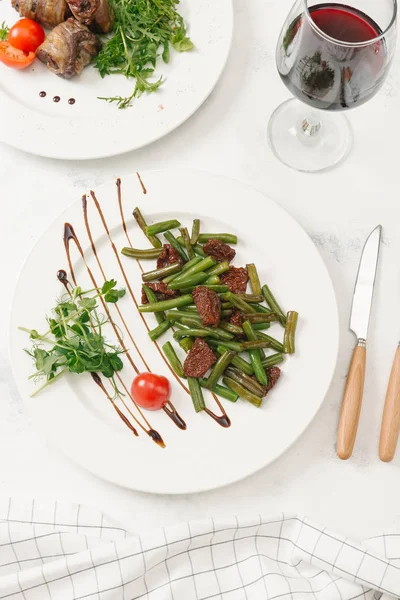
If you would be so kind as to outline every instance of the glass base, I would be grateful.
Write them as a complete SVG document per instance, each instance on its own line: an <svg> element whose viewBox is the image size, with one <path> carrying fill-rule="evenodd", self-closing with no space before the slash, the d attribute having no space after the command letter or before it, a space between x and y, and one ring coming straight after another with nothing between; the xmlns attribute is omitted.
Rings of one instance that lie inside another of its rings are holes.
<svg viewBox="0 0 400 600"><path fill-rule="evenodd" d="M306 172L315 172L329 169L335 167L346 158L352 146L352 132L347 118L341 113L336 112L318 111L295 99L290 99L279 106L271 116L268 127L268 134L269 142L274 153L281 162L296 170Z"/></svg>

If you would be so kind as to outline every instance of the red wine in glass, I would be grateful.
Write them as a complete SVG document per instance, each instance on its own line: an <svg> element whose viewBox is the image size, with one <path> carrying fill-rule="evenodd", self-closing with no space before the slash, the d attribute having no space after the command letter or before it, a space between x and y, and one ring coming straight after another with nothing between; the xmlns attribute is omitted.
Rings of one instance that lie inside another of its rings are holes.
<svg viewBox="0 0 400 600"><path fill-rule="evenodd" d="M316 108L333 111L344 110L360 105L369 100L380 89L391 62L388 58L385 38L381 37L372 44L368 43L382 35L382 30L368 15L357 9L343 4L324 3L309 7L309 20L302 13L291 22L281 37L280 59L278 67L281 78L290 91L302 101Z"/></svg>

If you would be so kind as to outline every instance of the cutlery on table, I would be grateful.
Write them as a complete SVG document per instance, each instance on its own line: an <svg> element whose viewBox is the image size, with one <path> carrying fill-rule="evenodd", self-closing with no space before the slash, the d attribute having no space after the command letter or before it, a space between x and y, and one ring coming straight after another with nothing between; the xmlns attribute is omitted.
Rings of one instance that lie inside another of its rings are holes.
<svg viewBox="0 0 400 600"><path fill-rule="evenodd" d="M390 462L394 457L398 441L400 426L400 345L399 343L394 359L387 390L385 404L383 413L380 438L379 455L380 459L385 462Z"/></svg>
<svg viewBox="0 0 400 600"><path fill-rule="evenodd" d="M356 335L357 343L353 353L343 398L338 431L337 446L337 454L341 459L346 460L352 455L357 432L363 396L366 361L366 342L378 260L382 227L378 225L370 234L365 244L362 254L354 291L350 323L350 329Z"/></svg>

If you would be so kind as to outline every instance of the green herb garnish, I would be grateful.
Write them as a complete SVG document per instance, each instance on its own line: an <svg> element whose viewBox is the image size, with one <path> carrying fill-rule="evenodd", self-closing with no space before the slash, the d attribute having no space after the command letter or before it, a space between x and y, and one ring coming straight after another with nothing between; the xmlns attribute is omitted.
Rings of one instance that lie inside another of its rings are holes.
<svg viewBox="0 0 400 600"><path fill-rule="evenodd" d="M0 27L0 41L2 41L6 40L10 29L6 24L4 21L3 21Z"/></svg>
<svg viewBox="0 0 400 600"><path fill-rule="evenodd" d="M115 15L115 25L111 36L105 43L94 63L102 77L115 73L119 73L136 80L135 86L131 95L127 97L116 96L99 98L111 103L117 103L119 108L125 108L131 105L133 98L139 96L144 92L155 92L163 82L162 76L153 82L148 79L154 75L158 57L162 56L163 62L168 63L170 56L170 44L178 52L190 51L194 46L192 42L186 34L186 28L182 16L175 10L180 0L109 0Z"/></svg>
<svg viewBox="0 0 400 600"><path fill-rule="evenodd" d="M46 382L31 395L33 396L62 375L67 372L79 374L84 372L95 373L100 373L111 381L116 396L120 393L114 380L114 374L124 368L120 356L124 351L107 342L103 335L103 326L109 321L97 312L99 298L102 297L107 303L114 303L124 296L125 290L116 290L116 280L111 280L104 283L101 289L92 289L84 292L80 287L73 288L67 298L63 297L52 310L52 316L47 318L49 329L41 335L37 330L31 330L20 327L21 330L28 332L32 341L32 348L26 351L34 361L36 370L29 378L37 381L45 378Z"/></svg>

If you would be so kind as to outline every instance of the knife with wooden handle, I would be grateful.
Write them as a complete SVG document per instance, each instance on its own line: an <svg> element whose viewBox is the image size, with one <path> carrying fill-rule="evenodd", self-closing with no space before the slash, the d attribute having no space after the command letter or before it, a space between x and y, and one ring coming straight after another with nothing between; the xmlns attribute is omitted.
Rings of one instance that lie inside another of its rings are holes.
<svg viewBox="0 0 400 600"><path fill-rule="evenodd" d="M389 462L394 458L398 441L400 429L400 344L397 349L393 363L387 391L382 421L379 451L379 456L382 461Z"/></svg>
<svg viewBox="0 0 400 600"><path fill-rule="evenodd" d="M349 370L342 405L338 429L337 448L337 454L343 461L350 458L354 448L361 410L363 397L366 363L366 342L378 261L382 227L378 225L372 232L367 239L363 250L354 291L350 323L350 329L355 333L357 340Z"/></svg>

